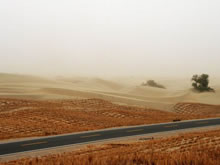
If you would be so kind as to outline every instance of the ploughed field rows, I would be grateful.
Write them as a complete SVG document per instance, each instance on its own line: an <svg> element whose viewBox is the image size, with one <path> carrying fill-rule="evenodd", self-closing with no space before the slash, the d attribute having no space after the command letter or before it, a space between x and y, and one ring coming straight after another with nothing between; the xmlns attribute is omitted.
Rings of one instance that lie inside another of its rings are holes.
<svg viewBox="0 0 220 165"><path fill-rule="evenodd" d="M53 135L83 131L93 130L114 127L147 124L166 122L172 121L175 119L182 119L180 120L191 119L208 117L211 115L191 114L181 114L145 108L130 106L125 106L114 104L110 102L98 99L70 100L62 100L40 101L13 99L0 99L0 139L7 139L14 138L38 136Z"/></svg>
<svg viewBox="0 0 220 165"><path fill-rule="evenodd" d="M76 165L80 164L89 165L113 165L118 164L122 165L133 164L138 165L142 164L149 165L178 165L176 164L185 165L220 165L220 130L192 133L187 133L169 137L165 137L160 139L140 140L137 142L128 143L124 142L98 145L90 145L86 147L79 150L66 152L67 153L52 154L35 158L26 158L18 160L2 163L0 165L4 165L8 164L12 165L16 165L20 164L27 165L42 164L59 165L63 164L68 165Z"/></svg>
<svg viewBox="0 0 220 165"><path fill-rule="evenodd" d="M12 99L0 99L0 139L7 139L14 138L38 136L53 135L83 131L114 127L123 126L157 123L162 122L169 122L177 118L184 119L189 119L185 116L163 111L144 108L124 106L113 104L107 101L96 99L77 100L35 101Z"/></svg>
<svg viewBox="0 0 220 165"><path fill-rule="evenodd" d="M190 115L201 115L209 117L219 117L220 115L220 105L212 105L196 103L179 103L174 106L174 112L179 113L177 114Z"/></svg>

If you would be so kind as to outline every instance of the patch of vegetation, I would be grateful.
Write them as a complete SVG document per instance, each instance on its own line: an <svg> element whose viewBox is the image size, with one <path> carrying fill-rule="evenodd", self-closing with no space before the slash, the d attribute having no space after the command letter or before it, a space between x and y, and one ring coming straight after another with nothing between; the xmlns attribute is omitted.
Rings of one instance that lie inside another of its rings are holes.
<svg viewBox="0 0 220 165"><path fill-rule="evenodd" d="M146 82L142 83L142 86L148 86L153 87L166 89L165 86L162 85L157 83L153 80L149 80Z"/></svg>
<svg viewBox="0 0 220 165"><path fill-rule="evenodd" d="M68 165L81 165L79 164L88 165L219 165L220 159L220 139L219 141L220 133L220 129L215 130L198 132L184 133L177 135L159 138L146 138L141 141L136 141L128 143L127 141L116 143L115 142L107 144L99 145L89 145L79 150L65 152L63 153L54 153L43 156L36 156L23 158L16 160L12 160L8 162L5 160L6 162L1 161L0 165L36 165L38 164L59 165L63 164Z"/></svg>
<svg viewBox="0 0 220 165"><path fill-rule="evenodd" d="M191 78L193 88L197 91L202 92L215 92L215 90L213 88L209 87L209 75L207 74L203 74L201 75L193 75L192 80Z"/></svg>

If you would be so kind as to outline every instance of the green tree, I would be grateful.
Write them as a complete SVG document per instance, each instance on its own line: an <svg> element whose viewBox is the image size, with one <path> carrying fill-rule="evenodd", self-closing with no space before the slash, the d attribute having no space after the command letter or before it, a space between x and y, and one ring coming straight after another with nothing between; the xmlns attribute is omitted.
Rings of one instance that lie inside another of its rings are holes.
<svg viewBox="0 0 220 165"><path fill-rule="evenodd" d="M210 91L214 92L214 89L213 89L208 86L209 84L209 75L205 74L201 74L203 75L193 75L192 80L191 78L192 82L192 85L194 89L200 92Z"/></svg>

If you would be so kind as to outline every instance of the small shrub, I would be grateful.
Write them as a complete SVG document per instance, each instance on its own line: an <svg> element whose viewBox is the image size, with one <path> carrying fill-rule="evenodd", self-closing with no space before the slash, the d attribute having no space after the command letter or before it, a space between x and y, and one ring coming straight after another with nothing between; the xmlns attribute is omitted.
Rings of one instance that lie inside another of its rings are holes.
<svg viewBox="0 0 220 165"><path fill-rule="evenodd" d="M147 82L143 83L142 82L142 86L148 86L152 87L161 88L165 89L165 86L162 85L157 83L153 80L148 80Z"/></svg>
<svg viewBox="0 0 220 165"><path fill-rule="evenodd" d="M205 74L201 74L203 75L193 75L192 80L191 78L193 88L197 91L202 92L215 92L213 91L215 90L208 86L209 84L209 75Z"/></svg>

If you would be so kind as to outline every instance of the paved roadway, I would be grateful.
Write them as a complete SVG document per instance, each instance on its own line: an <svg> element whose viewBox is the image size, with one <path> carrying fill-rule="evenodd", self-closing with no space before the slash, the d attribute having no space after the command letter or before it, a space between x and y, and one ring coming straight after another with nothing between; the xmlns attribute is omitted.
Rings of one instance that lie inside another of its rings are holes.
<svg viewBox="0 0 220 165"><path fill-rule="evenodd" d="M71 134L60 136L53 136L31 140L13 142L9 143L0 143L0 156L22 152L37 150L42 149L46 149L54 147L66 146L69 145L87 143L97 141L110 139L115 138L119 138L132 136L141 135L152 133L156 133L170 131L193 128L211 126L220 125L220 118L215 118L217 119L210 119L198 120L178 122L159 124L149 125L145 125L126 128L109 129L97 131L84 132L76 134Z"/></svg>

